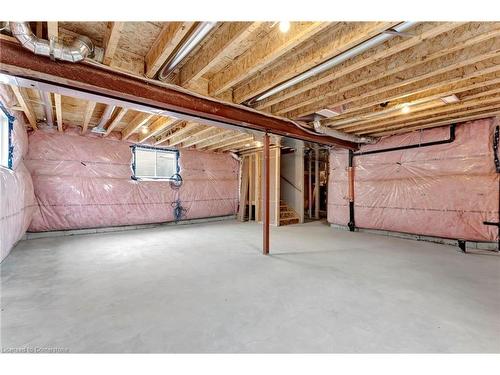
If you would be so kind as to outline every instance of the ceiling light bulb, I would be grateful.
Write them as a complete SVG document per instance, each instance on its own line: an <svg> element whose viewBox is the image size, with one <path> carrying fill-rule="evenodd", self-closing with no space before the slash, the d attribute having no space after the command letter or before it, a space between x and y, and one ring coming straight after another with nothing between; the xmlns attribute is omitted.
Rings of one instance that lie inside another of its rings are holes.
<svg viewBox="0 0 500 375"><path fill-rule="evenodd" d="M290 28L290 22L286 21L283 21L279 22L279 30L283 33L287 33Z"/></svg>
<svg viewBox="0 0 500 375"><path fill-rule="evenodd" d="M406 103L402 105L401 112L405 114L410 112L410 105L407 103Z"/></svg>
<svg viewBox="0 0 500 375"><path fill-rule="evenodd" d="M249 147L251 145L248 143L244 145L246 146L244 147Z"/></svg>
<svg viewBox="0 0 500 375"><path fill-rule="evenodd" d="M262 145L263 144L259 141L256 141L255 143L256 147L261 147Z"/></svg>
<svg viewBox="0 0 500 375"><path fill-rule="evenodd" d="M147 127L143 127L142 126L141 131L143 134L147 134L148 132L148 128Z"/></svg>

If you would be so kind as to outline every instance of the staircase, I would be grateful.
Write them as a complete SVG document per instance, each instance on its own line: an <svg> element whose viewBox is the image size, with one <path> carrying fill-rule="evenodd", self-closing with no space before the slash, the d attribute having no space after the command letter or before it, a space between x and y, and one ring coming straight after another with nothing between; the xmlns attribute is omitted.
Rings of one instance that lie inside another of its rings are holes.
<svg viewBox="0 0 500 375"><path fill-rule="evenodd" d="M287 205L284 201L280 200L280 226L294 224L298 224L300 221L299 217L295 211Z"/></svg>

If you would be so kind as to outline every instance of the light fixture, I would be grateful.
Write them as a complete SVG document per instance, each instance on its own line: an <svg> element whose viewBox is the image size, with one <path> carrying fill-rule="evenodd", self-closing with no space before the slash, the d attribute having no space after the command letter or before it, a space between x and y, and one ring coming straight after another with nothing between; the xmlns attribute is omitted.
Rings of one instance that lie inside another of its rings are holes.
<svg viewBox="0 0 500 375"><path fill-rule="evenodd" d="M401 112L405 114L409 113L411 109L409 103L406 103L402 104L401 108Z"/></svg>
<svg viewBox="0 0 500 375"><path fill-rule="evenodd" d="M290 27L290 22L286 21L282 21L280 22L279 23L279 30L283 33L285 33L289 31Z"/></svg>
<svg viewBox="0 0 500 375"><path fill-rule="evenodd" d="M445 96L447 97L442 97L441 100L446 104L450 104L454 103L459 102L459 98L456 95L452 94L454 95Z"/></svg>
<svg viewBox="0 0 500 375"><path fill-rule="evenodd" d="M261 147L262 146L262 142L258 141L256 141L255 144L256 147Z"/></svg>
<svg viewBox="0 0 500 375"><path fill-rule="evenodd" d="M319 74L349 59L353 58L369 49L381 44L386 41L394 37L394 35L385 33L381 33L339 54L308 70L272 88L253 99L251 102L255 102L260 101L268 97L284 90L315 75ZM401 33L415 26L419 22L404 22L392 28L393 31ZM280 31L281 29L281 22L280 24Z"/></svg>
<svg viewBox="0 0 500 375"><path fill-rule="evenodd" d="M243 146L248 147L250 146L250 143L248 143Z"/></svg>
<svg viewBox="0 0 500 375"><path fill-rule="evenodd" d="M149 130L147 126L142 126L141 128L141 132L142 134L146 134L150 131Z"/></svg>

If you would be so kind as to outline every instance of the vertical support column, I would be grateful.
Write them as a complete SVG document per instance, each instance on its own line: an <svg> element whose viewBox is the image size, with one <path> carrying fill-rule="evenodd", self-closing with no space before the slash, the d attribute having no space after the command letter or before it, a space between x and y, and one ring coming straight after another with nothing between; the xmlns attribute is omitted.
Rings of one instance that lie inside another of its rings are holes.
<svg viewBox="0 0 500 375"><path fill-rule="evenodd" d="M268 256L269 252L269 225L270 213L269 215L270 207L270 136L266 133L264 137L263 164L264 183L263 200L264 211L263 218L263 254Z"/></svg>
<svg viewBox="0 0 500 375"><path fill-rule="evenodd" d="M355 222L354 199L354 161L353 163L354 158L354 154L352 150L349 150L348 169L348 179L349 187L348 185L349 203L349 220L348 227L351 232L355 231Z"/></svg>
<svg viewBox="0 0 500 375"><path fill-rule="evenodd" d="M320 184L319 186L320 181L319 160L319 149L316 145L315 150L315 156L314 179L315 183L314 188L314 196L315 200L314 205L314 217L315 219L319 219L320 204Z"/></svg>
<svg viewBox="0 0 500 375"><path fill-rule="evenodd" d="M308 216L310 220L312 217L312 195L313 197L312 190L312 153L310 149L309 149L307 154L308 156Z"/></svg>

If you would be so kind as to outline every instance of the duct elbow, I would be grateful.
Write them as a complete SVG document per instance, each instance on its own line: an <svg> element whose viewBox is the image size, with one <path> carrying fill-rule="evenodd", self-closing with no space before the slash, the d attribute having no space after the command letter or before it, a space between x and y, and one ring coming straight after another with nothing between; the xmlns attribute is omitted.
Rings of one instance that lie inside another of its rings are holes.
<svg viewBox="0 0 500 375"><path fill-rule="evenodd" d="M360 144L372 144L377 142L376 138L363 136L357 136L353 134L350 134L332 129L326 128L328 127L323 126L319 120L315 120L313 123L314 128L316 132L340 139Z"/></svg>
<svg viewBox="0 0 500 375"><path fill-rule="evenodd" d="M36 37L31 30L28 22L9 22L10 30L12 34L21 44L25 48L38 55L48 56L55 59L76 63L94 55L94 46L91 40L84 36L80 36L74 40L72 44L68 45L52 40L47 40Z"/></svg>

